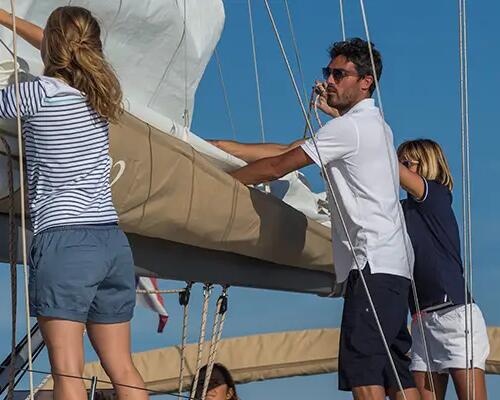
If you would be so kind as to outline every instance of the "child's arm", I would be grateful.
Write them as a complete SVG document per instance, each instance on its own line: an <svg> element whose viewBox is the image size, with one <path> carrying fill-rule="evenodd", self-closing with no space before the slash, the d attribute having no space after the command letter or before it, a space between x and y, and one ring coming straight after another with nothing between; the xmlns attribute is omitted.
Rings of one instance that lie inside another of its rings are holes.
<svg viewBox="0 0 500 400"><path fill-rule="evenodd" d="M38 26L20 18L16 16L16 28L17 32L21 37L32 45L36 48L40 50L41 48L43 37L43 29ZM0 25L12 30L13 28L13 20L12 15L5 10L0 8Z"/></svg>
<svg viewBox="0 0 500 400"><path fill-rule="evenodd" d="M400 184L402 188L412 195L415 199L420 200L424 198L425 192L425 184L423 178L419 175L411 171L406 167L403 164L399 163Z"/></svg>

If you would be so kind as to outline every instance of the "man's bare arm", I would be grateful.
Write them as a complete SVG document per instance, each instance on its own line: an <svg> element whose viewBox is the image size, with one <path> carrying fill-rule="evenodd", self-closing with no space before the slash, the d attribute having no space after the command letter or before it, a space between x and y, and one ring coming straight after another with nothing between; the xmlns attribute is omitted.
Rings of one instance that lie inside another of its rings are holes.
<svg viewBox="0 0 500 400"><path fill-rule="evenodd" d="M43 37L43 30L42 28L23 19L16 16L16 29L18 34L25 40L29 43L36 48L40 50L41 48ZM0 8L0 25L12 30L13 28L13 20L12 15L5 10Z"/></svg>
<svg viewBox="0 0 500 400"><path fill-rule="evenodd" d="M209 140L210 143L224 151L247 162L251 162L265 158L274 157L285 153L301 145L305 141L301 139L288 144L266 143L241 143L236 141L226 140Z"/></svg>
<svg viewBox="0 0 500 400"><path fill-rule="evenodd" d="M283 154L272 157L261 159L251 163L244 167L232 172L231 174L234 178L247 185L253 184L257 184L278 179L288 173L299 169L313 163L313 161L304 151L301 147L296 147L291 150Z"/></svg>

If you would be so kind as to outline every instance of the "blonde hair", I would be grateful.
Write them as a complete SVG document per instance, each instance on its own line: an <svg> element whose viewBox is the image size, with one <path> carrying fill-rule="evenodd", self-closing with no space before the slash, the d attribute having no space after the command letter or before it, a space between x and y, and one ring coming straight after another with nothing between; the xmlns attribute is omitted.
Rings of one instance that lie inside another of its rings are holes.
<svg viewBox="0 0 500 400"><path fill-rule="evenodd" d="M100 116L113 122L117 121L123 112L122 95L120 84L112 67L106 60L103 53L99 24L90 11L81 7L65 6L54 9L47 22L44 33L43 53L45 66L44 75L61 79L71 86L85 94L90 104Z"/></svg>
<svg viewBox="0 0 500 400"><path fill-rule="evenodd" d="M419 139L417 140L407 141L401 144L398 148L397 153L399 160L409 160L417 162L417 173L421 176L428 180L434 180L446 186L451 192L453 188L453 179L445 156L439 144L429 139Z"/></svg>

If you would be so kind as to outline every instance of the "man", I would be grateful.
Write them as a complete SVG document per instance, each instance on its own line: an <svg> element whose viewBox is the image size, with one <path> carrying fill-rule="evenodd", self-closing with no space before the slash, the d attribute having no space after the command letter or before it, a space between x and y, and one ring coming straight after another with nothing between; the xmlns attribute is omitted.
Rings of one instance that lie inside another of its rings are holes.
<svg viewBox="0 0 500 400"><path fill-rule="evenodd" d="M338 282L347 281L341 329L339 360L339 389L352 391L354 399L384 400L387 394L394 399L403 398L368 300L358 267L362 269L407 400L419 399L409 367L409 359L406 355L412 343L407 328L408 299L413 263L413 253L400 212L398 164L391 130L385 123L371 96L375 88L368 43L359 38L333 44L330 50L331 61L324 71L326 83L326 104L321 105L323 110L333 115L336 108L340 116L331 120L317 132L316 140L320 158L312 140L297 141L288 146L275 144L249 145L219 141L213 144L252 163L232 173L233 177L245 184L255 184L279 178L290 172L313 163L324 163L354 248L354 258L335 205L331 203L333 252ZM377 78L381 76L382 64L379 52L373 49Z"/></svg>

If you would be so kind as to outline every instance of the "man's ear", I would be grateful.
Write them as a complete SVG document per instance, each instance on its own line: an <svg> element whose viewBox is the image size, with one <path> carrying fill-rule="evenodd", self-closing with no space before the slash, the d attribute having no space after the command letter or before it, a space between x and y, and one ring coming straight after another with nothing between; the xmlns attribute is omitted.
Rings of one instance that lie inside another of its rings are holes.
<svg viewBox="0 0 500 400"><path fill-rule="evenodd" d="M361 89L365 91L369 91L370 89L370 88L374 82L374 79L372 75L367 75L362 78L361 79Z"/></svg>

